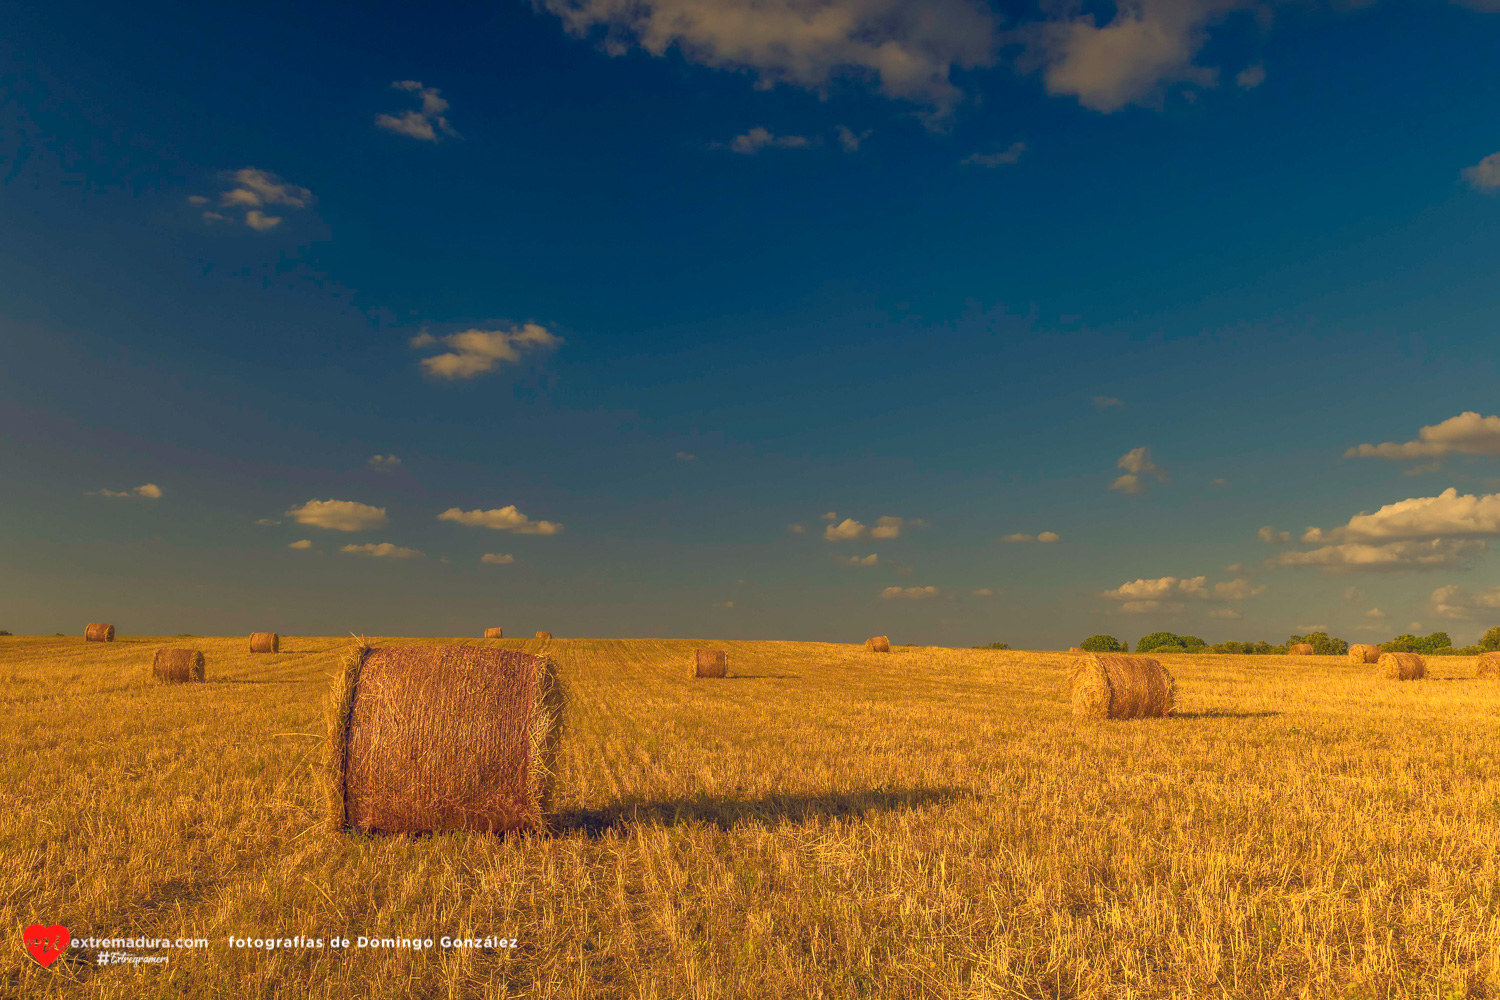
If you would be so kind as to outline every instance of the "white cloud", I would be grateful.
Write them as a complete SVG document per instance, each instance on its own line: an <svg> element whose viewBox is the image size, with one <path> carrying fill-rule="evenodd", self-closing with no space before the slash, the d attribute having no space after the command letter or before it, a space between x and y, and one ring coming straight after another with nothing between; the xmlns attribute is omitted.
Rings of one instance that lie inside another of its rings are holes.
<svg viewBox="0 0 1500 1000"><path fill-rule="evenodd" d="M1121 585L1115 589L1102 592L1101 597L1117 600L1157 600L1173 592L1179 586L1179 579L1172 575L1160 578L1150 579L1141 578Z"/></svg>
<svg viewBox="0 0 1500 1000"><path fill-rule="evenodd" d="M420 82L408 80L392 83L394 89L415 93L420 100L420 110L403 112L399 115L379 114L374 121L378 127L419 140L433 142L439 141L439 134L454 137L459 136L443 114L449 107L449 102L442 98L437 88L424 87Z"/></svg>
<svg viewBox="0 0 1500 1000"><path fill-rule="evenodd" d="M1363 513L1352 517L1346 525L1326 531L1313 527L1303 534L1303 541L1310 543L1335 541L1372 542L1392 540L1500 536L1500 494L1458 495L1456 488L1450 487L1437 496L1411 498L1382 506L1373 514Z"/></svg>
<svg viewBox="0 0 1500 1000"><path fill-rule="evenodd" d="M1483 456L1500 456L1500 416L1493 415L1485 417L1474 411L1466 411L1436 424L1420 427L1418 439L1401 443L1387 442L1377 445L1365 443L1346 449L1345 457L1378 457L1395 460L1448 456L1452 454Z"/></svg>
<svg viewBox="0 0 1500 1000"><path fill-rule="evenodd" d="M486 553L481 556L480 562L483 564L500 565L508 565L514 563L514 558L512 554L490 553Z"/></svg>
<svg viewBox="0 0 1500 1000"><path fill-rule="evenodd" d="M1005 536L1000 540L1010 543L1024 543L1037 542L1047 544L1055 543L1060 541L1060 535L1050 531L1044 531L1034 536L1026 533L1016 533Z"/></svg>
<svg viewBox="0 0 1500 1000"><path fill-rule="evenodd" d="M717 68L751 70L762 88L782 82L824 93L834 78L846 75L870 81L886 96L914 102L942 114L959 101L960 93L949 77L952 69L988 65L994 57L996 18L987 6L967 0L927 0L920 4L891 0L827 0L817 3L783 0L539 0L575 37L603 36L603 46L611 55L621 55L636 46L658 57L675 48L688 61Z"/></svg>
<svg viewBox="0 0 1500 1000"><path fill-rule="evenodd" d="M1367 596L1365 591L1352 585L1345 588L1344 593L1344 600L1351 602L1363 602Z"/></svg>
<svg viewBox="0 0 1500 1000"><path fill-rule="evenodd" d="M1496 152L1485 157L1476 164L1467 168L1462 171L1464 177L1472 187L1478 190L1489 192L1500 190L1500 152Z"/></svg>
<svg viewBox="0 0 1500 1000"><path fill-rule="evenodd" d="M1272 526L1266 525L1261 527L1258 531L1258 537L1263 541L1272 544L1282 544L1289 543L1291 539L1290 532L1285 530L1279 531L1275 530Z"/></svg>
<svg viewBox="0 0 1500 1000"><path fill-rule="evenodd" d="M793 135L777 135L763 127L757 126L734 138L724 146L737 154L752 155L766 148L793 149L809 147L813 143L808 137Z"/></svg>
<svg viewBox="0 0 1500 1000"><path fill-rule="evenodd" d="M138 497L152 499L159 499L163 494L161 488L153 483L146 483L129 490L117 491L106 489L95 490L93 495L113 497Z"/></svg>
<svg viewBox="0 0 1500 1000"><path fill-rule="evenodd" d="M413 348L421 348L434 345L438 343L437 338L433 336L430 332L424 330L409 339L409 345Z"/></svg>
<svg viewBox="0 0 1500 1000"><path fill-rule="evenodd" d="M514 504L499 509L463 511L456 507L447 510L438 515L439 520L452 521L459 524L534 535L554 535L564 530L561 524L544 520L534 521L519 511Z"/></svg>
<svg viewBox="0 0 1500 1000"><path fill-rule="evenodd" d="M855 556L843 557L836 557L841 564L852 567L873 567L878 565L878 555L873 553L864 557Z"/></svg>
<svg viewBox="0 0 1500 1000"><path fill-rule="evenodd" d="M1158 104L1164 84L1182 82L1209 87L1217 83L1217 70L1196 65L1192 62L1204 43L1208 26L1232 11L1250 5L1250 0L1121 0L1111 21L1099 27L1092 15L1062 18L1030 29L1033 59L1045 62L1044 82L1049 93L1076 96L1085 107L1109 113L1132 103ZM1062 5L1071 12L1077 7Z"/></svg>
<svg viewBox="0 0 1500 1000"><path fill-rule="evenodd" d="M301 524L339 531L360 531L384 525L387 519L386 509L351 501L330 500L325 501L311 500L301 506L288 509L285 514Z"/></svg>
<svg viewBox="0 0 1500 1000"><path fill-rule="evenodd" d="M1050 544L1060 541L1060 535L1054 532L1049 531L1045 531L1037 534L1037 542L1045 544Z"/></svg>
<svg viewBox="0 0 1500 1000"><path fill-rule="evenodd" d="M1365 612L1365 617L1374 620L1384 620L1387 616L1385 612L1378 608L1372 608Z"/></svg>
<svg viewBox="0 0 1500 1000"><path fill-rule="evenodd" d="M1091 401L1095 409L1102 410L1114 408L1123 408L1125 404L1118 397L1094 396Z"/></svg>
<svg viewBox="0 0 1500 1000"><path fill-rule="evenodd" d="M310 190L286 182L273 173L255 168L248 167L222 175L230 186L218 196L219 207L244 212L242 220L248 227L260 232L265 232L275 228L284 220L281 216L268 215L261 208L272 205L281 205L295 209L306 208L313 202ZM206 211L201 214L206 222L232 221L230 216L220 212ZM200 207L209 203L209 198L194 194L187 199L189 204Z"/></svg>
<svg viewBox="0 0 1500 1000"><path fill-rule="evenodd" d="M988 597L994 595L994 591L990 588L979 588L973 591L973 596L980 597Z"/></svg>
<svg viewBox="0 0 1500 1000"><path fill-rule="evenodd" d="M245 216L245 224L256 231L265 232L278 226L283 220L281 216L268 216L258 209L250 209Z"/></svg>
<svg viewBox="0 0 1500 1000"><path fill-rule="evenodd" d="M274 526L282 523L279 518L259 518L254 523L258 526Z"/></svg>
<svg viewBox="0 0 1500 1000"><path fill-rule="evenodd" d="M1264 592L1266 586L1253 584L1249 580L1241 579L1219 582L1210 587L1204 575L1190 578L1170 576L1149 579L1141 578L1125 583L1114 589L1101 592L1100 596L1112 600L1131 602L1160 602L1170 597L1184 597L1199 600L1217 602L1240 601L1255 597Z"/></svg>
<svg viewBox="0 0 1500 1000"><path fill-rule="evenodd" d="M856 133L845 125L837 125L836 130L839 143L845 152L857 152L865 138L871 134L872 130Z"/></svg>
<svg viewBox="0 0 1500 1000"><path fill-rule="evenodd" d="M1013 533L1002 538L1001 541L1009 543L1027 543L1035 541L1035 536L1025 533Z"/></svg>
<svg viewBox="0 0 1500 1000"><path fill-rule="evenodd" d="M1474 591L1467 591L1455 585L1435 589L1428 600L1436 617L1453 620L1471 620L1481 613L1493 619L1500 611L1500 586L1494 586Z"/></svg>
<svg viewBox="0 0 1500 1000"><path fill-rule="evenodd" d="M204 196L198 195L192 195L187 198L188 204L195 207L200 207L208 204L210 199Z"/></svg>
<svg viewBox="0 0 1500 1000"><path fill-rule="evenodd" d="M296 550L306 550L312 548L312 541L307 539L290 542L287 547Z"/></svg>
<svg viewBox="0 0 1500 1000"><path fill-rule="evenodd" d="M926 527L926 523L920 519L905 519L894 516L884 516L877 519L876 525L871 531L871 537L879 539L891 539L900 537L903 529L909 528L913 529Z"/></svg>
<svg viewBox="0 0 1500 1000"><path fill-rule="evenodd" d="M1264 66L1259 63L1245 68L1236 75L1235 82L1242 89L1249 90L1260 86L1266 78L1266 72Z"/></svg>
<svg viewBox="0 0 1500 1000"><path fill-rule="evenodd" d="M895 586L885 587L878 596L883 599L895 599L918 600L929 599L939 597L942 593L938 587L926 586L902 588Z"/></svg>
<svg viewBox="0 0 1500 1000"><path fill-rule="evenodd" d="M1434 539L1429 541L1405 541L1374 544L1353 542L1327 545L1305 552L1285 552L1267 561L1267 567L1317 567L1330 574L1457 568L1470 562L1485 549L1484 541L1449 539Z"/></svg>
<svg viewBox="0 0 1500 1000"><path fill-rule="evenodd" d="M1243 564L1239 563L1235 563L1224 566L1224 571L1229 573L1236 574L1243 573L1245 568Z"/></svg>
<svg viewBox="0 0 1500 1000"><path fill-rule="evenodd" d="M1111 484L1110 489L1128 494L1139 493L1143 488L1142 476L1153 475L1160 482L1166 482L1167 473L1155 463L1149 447L1143 446L1131 450L1117 460L1117 468L1124 469L1124 474L1116 478Z"/></svg>
<svg viewBox="0 0 1500 1000"><path fill-rule="evenodd" d="M1127 614L1148 614L1155 613L1178 614L1184 610L1184 605L1177 602L1165 602L1153 599L1128 601L1120 605L1120 612Z"/></svg>
<svg viewBox="0 0 1500 1000"><path fill-rule="evenodd" d="M367 466L374 471L388 472L395 471L401 464L401 459L393 454L384 455L376 454L366 461Z"/></svg>
<svg viewBox="0 0 1500 1000"><path fill-rule="evenodd" d="M386 542L382 543L349 544L342 546L340 552L383 558L406 559L420 556L421 552L414 549L397 546L392 543Z"/></svg>
<svg viewBox="0 0 1500 1000"><path fill-rule="evenodd" d="M1265 585L1253 584L1247 579L1235 579L1214 584L1213 593L1214 599L1226 601L1236 601L1249 599L1258 596L1266 590Z"/></svg>
<svg viewBox="0 0 1500 1000"><path fill-rule="evenodd" d="M820 515L820 519L831 521L837 520L837 514L832 510Z"/></svg>
<svg viewBox="0 0 1500 1000"><path fill-rule="evenodd" d="M796 534L800 534L804 533L806 529L804 525L800 524L787 524L787 530L791 533Z"/></svg>
<svg viewBox="0 0 1500 1000"><path fill-rule="evenodd" d="M1238 609L1225 607L1211 610L1207 613L1207 617L1212 619L1229 620L1239 620L1243 618L1243 612Z"/></svg>
<svg viewBox="0 0 1500 1000"><path fill-rule="evenodd" d="M868 528L862 523L851 518L846 518L842 522L829 524L825 530L824 538L830 541L855 540L864 537L868 534Z"/></svg>
<svg viewBox="0 0 1500 1000"><path fill-rule="evenodd" d="M422 367L431 375L451 379L471 378L494 370L502 364L518 362L523 352L556 348L563 340L538 324L528 323L508 331L472 329L442 337L441 342L453 350L421 360ZM414 347L429 346L438 339L422 333L411 342Z"/></svg>
<svg viewBox="0 0 1500 1000"><path fill-rule="evenodd" d="M999 166L1012 165L1018 162L1027 150L1027 144L1023 141L1015 141L1006 150L990 153L973 153L960 160L961 164L978 166L986 168L994 168Z"/></svg>
<svg viewBox="0 0 1500 1000"><path fill-rule="evenodd" d="M695 460L697 455L681 451L680 451L675 454L676 460L680 462L690 462Z"/></svg>

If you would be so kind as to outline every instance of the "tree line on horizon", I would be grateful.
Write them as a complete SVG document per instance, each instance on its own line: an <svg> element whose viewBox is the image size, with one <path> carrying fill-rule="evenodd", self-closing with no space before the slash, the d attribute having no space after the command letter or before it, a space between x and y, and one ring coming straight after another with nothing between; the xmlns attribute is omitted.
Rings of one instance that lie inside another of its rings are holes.
<svg viewBox="0 0 1500 1000"><path fill-rule="evenodd" d="M1346 640L1317 631L1302 635L1291 634L1285 643L1274 644L1264 641L1230 641L1212 644L1197 636L1158 631L1141 638L1135 645L1135 653L1205 652L1245 655L1263 655L1286 654L1290 646L1303 643L1311 645L1315 655L1344 655L1350 646ZM1412 652L1428 655L1477 655L1483 652L1500 650L1500 625L1489 628L1478 644L1455 648L1447 631L1437 631L1427 636L1403 634L1378 645L1381 652ZM1129 645L1113 636L1100 634L1088 637L1079 644L1083 650L1091 652L1130 652Z"/></svg>

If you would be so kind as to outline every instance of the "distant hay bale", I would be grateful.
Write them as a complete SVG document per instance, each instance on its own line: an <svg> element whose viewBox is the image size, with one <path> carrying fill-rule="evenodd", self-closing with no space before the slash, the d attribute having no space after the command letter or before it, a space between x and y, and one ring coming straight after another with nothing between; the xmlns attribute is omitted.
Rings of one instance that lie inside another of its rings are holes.
<svg viewBox="0 0 1500 1000"><path fill-rule="evenodd" d="M1073 653L1086 652L1082 647L1074 646L1070 647L1068 651Z"/></svg>
<svg viewBox="0 0 1500 1000"><path fill-rule="evenodd" d="M374 833L418 833L454 830L495 833L517 830L545 830L552 810L557 750L562 728L564 693L553 662L545 656L491 647L444 645L371 647L361 642L346 654L330 700L324 776L331 824L337 829Z"/></svg>
<svg viewBox="0 0 1500 1000"><path fill-rule="evenodd" d="M257 632L250 635L250 651L254 653L279 653L279 634L274 632Z"/></svg>
<svg viewBox="0 0 1500 1000"><path fill-rule="evenodd" d="M545 631L538 631L534 637L538 639L552 639L553 637L552 633Z"/></svg>
<svg viewBox="0 0 1500 1000"><path fill-rule="evenodd" d="M1305 643L1297 643L1289 645L1287 651L1289 655L1314 655L1314 648L1311 644Z"/></svg>
<svg viewBox="0 0 1500 1000"><path fill-rule="evenodd" d="M182 683L205 680L205 656L200 650L180 648L161 648L156 651L153 661L153 675L157 680L167 683Z"/></svg>
<svg viewBox="0 0 1500 1000"><path fill-rule="evenodd" d="M484 638L489 639L499 639L504 638L503 628L498 627L486 628L484 632Z"/></svg>
<svg viewBox="0 0 1500 1000"><path fill-rule="evenodd" d="M1102 719L1123 719L1147 717L1164 717L1170 715L1175 705L1175 679L1155 658L1134 655L1094 653L1079 660L1071 675L1071 695L1074 716Z"/></svg>
<svg viewBox="0 0 1500 1000"><path fill-rule="evenodd" d="M1493 678L1500 679L1500 651L1491 651L1482 653L1476 658L1475 667L1475 677L1480 678Z"/></svg>
<svg viewBox="0 0 1500 1000"><path fill-rule="evenodd" d="M1380 653L1379 646L1367 644L1354 644L1349 647L1347 655L1348 663L1352 665L1360 665L1379 662Z"/></svg>
<svg viewBox="0 0 1500 1000"><path fill-rule="evenodd" d="M90 623L86 626L85 635L85 640L91 642L109 642L115 639L115 627L111 624Z"/></svg>
<svg viewBox="0 0 1500 1000"><path fill-rule="evenodd" d="M1378 659L1379 672L1388 679L1403 680L1421 679L1426 676L1425 660L1420 654L1405 652L1388 652L1380 655Z"/></svg>
<svg viewBox="0 0 1500 1000"><path fill-rule="evenodd" d="M886 636L869 637L865 642L866 649L874 652L889 653L891 648L889 638Z"/></svg>
<svg viewBox="0 0 1500 1000"><path fill-rule="evenodd" d="M694 678L722 678L727 676L727 654L724 650L708 649L695 649Z"/></svg>

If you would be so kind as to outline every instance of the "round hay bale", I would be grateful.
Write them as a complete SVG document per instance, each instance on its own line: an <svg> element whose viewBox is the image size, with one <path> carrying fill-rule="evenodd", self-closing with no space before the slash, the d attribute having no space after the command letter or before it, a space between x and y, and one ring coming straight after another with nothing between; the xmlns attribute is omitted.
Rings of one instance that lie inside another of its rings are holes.
<svg viewBox="0 0 1500 1000"><path fill-rule="evenodd" d="M194 681L201 682L205 680L205 656L200 650L179 648L161 648L156 651L153 661L153 675L157 680L167 683L184 683Z"/></svg>
<svg viewBox="0 0 1500 1000"><path fill-rule="evenodd" d="M1289 655L1314 655L1314 648L1311 644L1305 643L1297 643L1289 645L1287 650Z"/></svg>
<svg viewBox="0 0 1500 1000"><path fill-rule="evenodd" d="M865 642L866 649L874 652L889 653L891 648L889 638L884 636L869 637Z"/></svg>
<svg viewBox="0 0 1500 1000"><path fill-rule="evenodd" d="M1361 644L1354 644L1349 647L1347 655L1348 663L1352 665L1360 665L1372 663L1378 663L1380 655L1379 645Z"/></svg>
<svg viewBox="0 0 1500 1000"><path fill-rule="evenodd" d="M1487 678L1500 679L1500 651L1490 651L1479 654L1475 662L1475 677L1480 678Z"/></svg>
<svg viewBox="0 0 1500 1000"><path fill-rule="evenodd" d="M694 678L723 678L727 676L727 654L724 650L708 649L695 649Z"/></svg>
<svg viewBox="0 0 1500 1000"><path fill-rule="evenodd" d="M499 639L504 638L503 628L498 627L486 628L484 632L484 638L489 639Z"/></svg>
<svg viewBox="0 0 1500 1000"><path fill-rule="evenodd" d="M1388 679L1403 680L1421 679L1426 676L1425 660L1420 654L1404 652L1388 652L1380 655L1378 662L1379 672Z"/></svg>
<svg viewBox="0 0 1500 1000"><path fill-rule="evenodd" d="M553 637L552 633L545 631L537 631L534 638L551 640Z"/></svg>
<svg viewBox="0 0 1500 1000"><path fill-rule="evenodd" d="M279 653L279 634L274 632L257 632L250 635L250 651L254 653Z"/></svg>
<svg viewBox="0 0 1500 1000"><path fill-rule="evenodd" d="M1164 717L1170 715L1175 705L1175 679L1155 658L1134 655L1094 653L1082 658L1071 674L1071 696L1074 716L1102 719L1123 719L1147 717Z"/></svg>
<svg viewBox="0 0 1500 1000"><path fill-rule="evenodd" d="M85 640L89 642L109 642L115 639L115 627L111 624L91 623L86 626L85 635Z"/></svg>
<svg viewBox="0 0 1500 1000"><path fill-rule="evenodd" d="M347 653L330 704L325 776L330 818L334 828L371 833L414 833L459 830L495 833L523 829L545 830L552 808L557 750L562 728L564 693L553 662L545 656L489 647L441 645L373 647L360 643Z"/></svg>
<svg viewBox="0 0 1500 1000"><path fill-rule="evenodd" d="M1068 651L1072 653L1080 653L1085 651L1082 647L1074 646L1070 647Z"/></svg>

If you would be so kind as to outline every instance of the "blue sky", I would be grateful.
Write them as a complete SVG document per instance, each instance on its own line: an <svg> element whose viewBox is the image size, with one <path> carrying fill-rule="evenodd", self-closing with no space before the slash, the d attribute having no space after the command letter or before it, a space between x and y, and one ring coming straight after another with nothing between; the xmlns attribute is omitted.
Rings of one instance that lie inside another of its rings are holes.
<svg viewBox="0 0 1500 1000"><path fill-rule="evenodd" d="M1095 632L1274 639L1318 625L1354 640L1443 627L1462 642L1500 620L1500 426L1495 399L1500 262L1500 13L1495 4L1145 1L1133 6L829 0L816 5L715 0L549 0L545 3L372 8L183 6L147 17L113 6L57 3L12 14L0 54L0 629L70 633L97 619L130 633L473 634L487 625L568 635L660 635L1065 646Z"/></svg>

